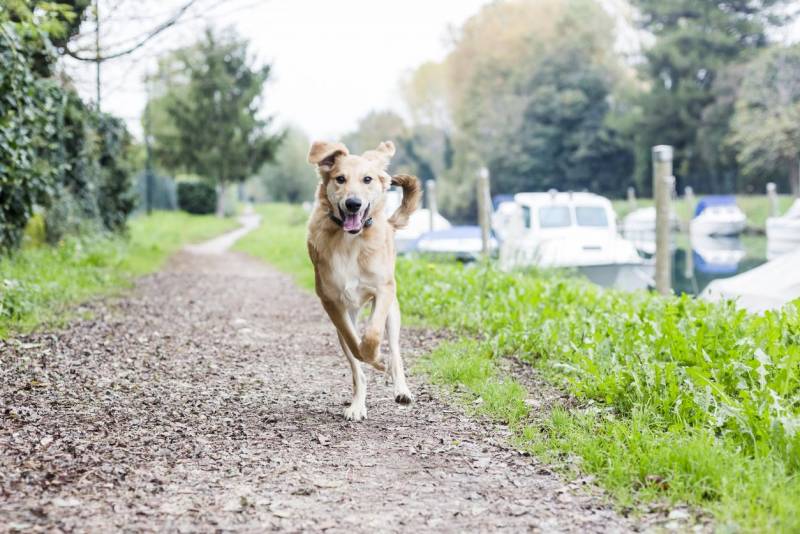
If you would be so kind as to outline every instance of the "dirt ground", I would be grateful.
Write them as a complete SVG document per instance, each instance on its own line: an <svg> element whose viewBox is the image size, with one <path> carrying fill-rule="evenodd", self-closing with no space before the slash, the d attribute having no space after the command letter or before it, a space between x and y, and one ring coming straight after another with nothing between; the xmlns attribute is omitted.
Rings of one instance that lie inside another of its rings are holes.
<svg viewBox="0 0 800 534"><path fill-rule="evenodd" d="M0 531L180 531L471 532L504 530L543 532L625 532L667 522L668 517L626 518L612 510L600 491L586 481L567 482L543 465L509 448L504 428L471 419L413 373L409 380L417 402L409 407L397 405L382 376L368 369L367 421L346 422L341 414L351 395L350 370L336 342L334 331L314 296L296 289L289 278L248 257L228 252L216 255L183 252L163 272L142 279L128 296L88 304L91 318L77 321L62 331L24 336L0 344ZM435 335L404 329L402 339L407 362L436 344Z"/></svg>

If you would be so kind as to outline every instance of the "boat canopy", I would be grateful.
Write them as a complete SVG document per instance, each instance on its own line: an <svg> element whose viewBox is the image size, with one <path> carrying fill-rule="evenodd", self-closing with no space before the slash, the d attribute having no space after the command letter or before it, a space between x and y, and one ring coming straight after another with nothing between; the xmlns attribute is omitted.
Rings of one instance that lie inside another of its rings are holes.
<svg viewBox="0 0 800 534"><path fill-rule="evenodd" d="M780 257L744 273L730 278L715 280L702 292L701 297L711 301L730 299L736 300L739 306L751 312L760 312L770 309L778 309L788 302L800 298L800 250Z"/></svg>
<svg viewBox="0 0 800 534"><path fill-rule="evenodd" d="M473 226L467 225L465 226L455 226L448 229L436 230L431 232L427 232L422 235L421 239L431 240L448 239L482 239L481 230L480 226ZM490 232L490 237L494 237L492 232Z"/></svg>
<svg viewBox="0 0 800 534"><path fill-rule="evenodd" d="M492 197L493 209L496 211L500 204L507 202L514 202L514 194L499 194Z"/></svg>
<svg viewBox="0 0 800 534"><path fill-rule="evenodd" d="M730 195L714 195L702 198L697 204L694 215L695 217L701 214L706 208L724 206L736 206L736 200L734 196Z"/></svg>

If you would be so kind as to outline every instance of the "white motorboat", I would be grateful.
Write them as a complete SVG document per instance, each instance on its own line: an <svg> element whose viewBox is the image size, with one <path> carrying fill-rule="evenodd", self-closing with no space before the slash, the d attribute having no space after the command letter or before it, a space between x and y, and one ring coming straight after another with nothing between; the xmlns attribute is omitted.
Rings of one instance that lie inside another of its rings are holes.
<svg viewBox="0 0 800 534"><path fill-rule="evenodd" d="M426 232L418 239L415 248L416 252L449 256L464 261L476 260L481 253L483 244L480 226L456 226L449 229ZM496 252L498 248L498 243L494 236L490 236L489 243L489 254Z"/></svg>
<svg viewBox="0 0 800 534"><path fill-rule="evenodd" d="M491 223L492 229L499 240L502 241L515 232L514 225L521 221L519 214L520 206L514 202L512 196L512 200L503 200L497 204L491 218Z"/></svg>
<svg viewBox="0 0 800 534"><path fill-rule="evenodd" d="M690 234L695 235L720 236L735 236L741 234L746 226L746 217L744 213L737 205L734 196L709 196L701 199L696 206L694 217L690 223Z"/></svg>
<svg viewBox="0 0 800 534"><path fill-rule="evenodd" d="M426 208L421 208L412 213L407 226L395 232L395 243L397 254L403 254L411 252L415 249L418 240L425 232L450 229L451 225L449 221L438 213L434 213L432 220L430 210ZM390 215L401 205L402 199L402 192L396 189L392 189L386 192L386 198L384 208L385 212Z"/></svg>
<svg viewBox="0 0 800 534"><path fill-rule="evenodd" d="M714 280L703 291L700 296L708 301L735 300L738 306L751 312L758 313L768 310L779 309L786 304L800 297L800 250L789 253L744 273L729 278Z"/></svg>
<svg viewBox="0 0 800 534"><path fill-rule="evenodd" d="M638 289L653 285L647 268L632 243L617 234L616 215L608 198L589 193L561 193L553 191L546 193L519 193L513 198L518 207L520 220L510 227L520 229L510 234L500 247L500 268L509 269L530 266L564 268L577 268L591 280L603 286L613 286L624 289Z"/></svg>
<svg viewBox="0 0 800 534"><path fill-rule="evenodd" d="M768 259L773 259L784 254L800 249L800 199L796 199L785 215L778 217L771 217L767 219L766 224L767 250L766 254Z"/></svg>
<svg viewBox="0 0 800 534"><path fill-rule="evenodd" d="M656 249L656 207L646 207L637 209L625 216L622 222L622 234L624 238L632 242L636 249L649 256L655 255ZM675 213L670 211L670 229L671 233L678 231L680 227L679 219ZM675 246L675 239L673 234L670 241L670 248L674 250Z"/></svg>

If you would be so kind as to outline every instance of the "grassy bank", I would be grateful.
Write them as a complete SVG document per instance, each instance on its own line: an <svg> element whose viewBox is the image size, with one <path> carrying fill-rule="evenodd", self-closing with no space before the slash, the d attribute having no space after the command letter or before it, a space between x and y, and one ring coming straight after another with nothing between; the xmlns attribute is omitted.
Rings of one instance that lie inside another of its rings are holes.
<svg viewBox="0 0 800 534"><path fill-rule="evenodd" d="M727 305L711 304L685 297L666 299L646 293L626 293L604 290L582 280L552 273L506 274L489 268L402 260L398 262L399 296L405 319L461 333L461 340L442 346L423 360L420 367L435 381L467 392L467 406L509 424L517 446L569 471L592 474L624 505L659 499L689 503L713 513L718 524L729 530L789 532L800 530L800 479L800 306L789 306L784 312L752 317ZM238 245L293 275L303 287L312 287L313 278L304 245L305 215L300 208L269 206L260 208L266 223ZM533 365L548 382L569 393L578 404L537 411L525 399L537 397L502 364L504 356L513 356Z"/></svg>
<svg viewBox="0 0 800 534"><path fill-rule="evenodd" d="M747 217L748 224L751 228L764 230L766 226L766 220L770 215L770 206L768 198L764 195L736 195L737 203ZM682 198L673 202L673 208L681 220L688 220L692 216L695 206L690 206ZM631 207L626 200L613 200L612 204L620 220L632 211ZM792 204L795 198L790 195L779 195L779 210L781 214L785 213ZM653 200L649 198L637 199L637 207L649 207L653 205Z"/></svg>
<svg viewBox="0 0 800 534"><path fill-rule="evenodd" d="M306 249L306 226L308 215L300 206L281 204L264 204L256 207L256 211L262 215L262 225L247 235L234 245L234 250L244 252L266 261L282 271L292 275L300 287L313 290L314 282L314 274Z"/></svg>
<svg viewBox="0 0 800 534"><path fill-rule="evenodd" d="M6 257L0 258L0 337L5 337L14 332L24 332L44 323L52 323L65 318L68 307L89 297L127 286L132 278L158 269L166 258L186 243L200 241L236 227L238 223L233 219L219 219L212 216L193 216L180 212L162 212L135 218L131 221L128 236L95 235L68 238L57 246L28 246Z"/></svg>
<svg viewBox="0 0 800 534"><path fill-rule="evenodd" d="M799 531L800 482L797 478L800 458L800 306L790 306L783 312L751 317L731 307L683 298L665 299L645 293L625 293L601 290L577 278L511 275L488 269L400 262L400 297L405 314L412 314L434 326L446 326L477 338L439 348L423 366L439 383L459 384L483 401L479 409L511 425L519 446L558 464L567 452L582 460L564 467L591 473L624 504L662 498L690 503L712 511L721 525L753 531ZM498 357L511 354L537 367L549 381L571 392L582 408L557 408L548 414L531 413L523 384L502 372Z"/></svg>

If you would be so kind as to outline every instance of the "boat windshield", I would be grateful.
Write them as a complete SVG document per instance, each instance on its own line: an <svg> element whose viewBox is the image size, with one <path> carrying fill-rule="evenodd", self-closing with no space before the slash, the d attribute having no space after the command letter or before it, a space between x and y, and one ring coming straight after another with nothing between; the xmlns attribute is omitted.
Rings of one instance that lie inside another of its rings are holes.
<svg viewBox="0 0 800 534"><path fill-rule="evenodd" d="M544 206L539 208L538 212L539 218L539 224L540 228L554 228L567 227L571 225L570 209L566 206Z"/></svg>
<svg viewBox="0 0 800 534"><path fill-rule="evenodd" d="M589 227L608 227L608 221L605 209L600 207L577 206L575 209L576 219L578 226Z"/></svg>

